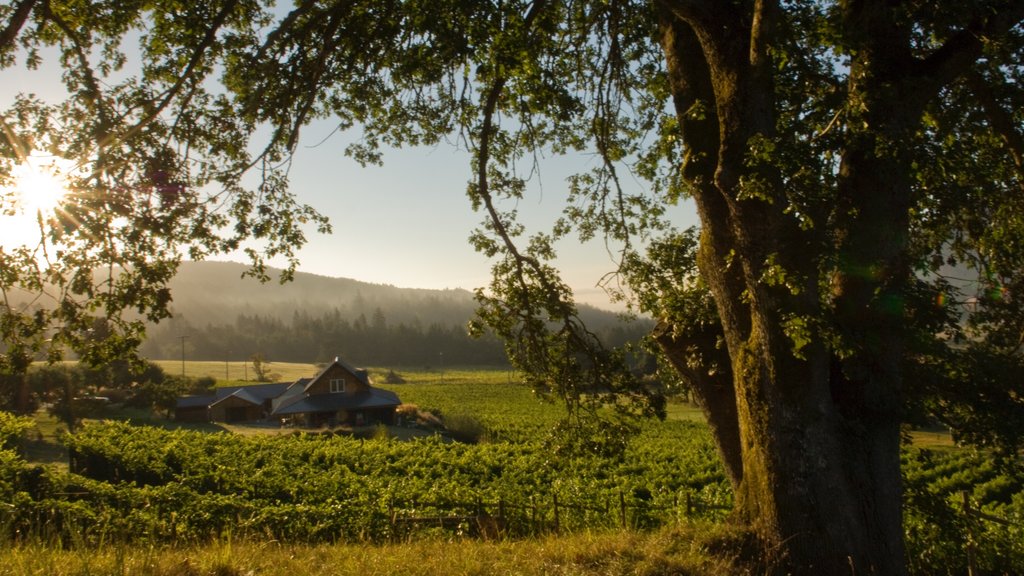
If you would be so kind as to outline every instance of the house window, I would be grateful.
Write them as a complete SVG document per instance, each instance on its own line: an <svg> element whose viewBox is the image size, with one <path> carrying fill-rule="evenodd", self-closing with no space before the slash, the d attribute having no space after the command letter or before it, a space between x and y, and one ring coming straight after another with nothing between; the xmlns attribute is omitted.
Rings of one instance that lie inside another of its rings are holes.
<svg viewBox="0 0 1024 576"><path fill-rule="evenodd" d="M345 379L331 379L330 382L330 389L331 393L341 393L345 392Z"/></svg>

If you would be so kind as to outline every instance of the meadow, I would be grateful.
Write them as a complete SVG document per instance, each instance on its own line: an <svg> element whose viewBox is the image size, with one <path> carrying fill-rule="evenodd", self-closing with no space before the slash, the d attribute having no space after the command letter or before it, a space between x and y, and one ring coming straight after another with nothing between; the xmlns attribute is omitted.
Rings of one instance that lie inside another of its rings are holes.
<svg viewBox="0 0 1024 576"><path fill-rule="evenodd" d="M453 441L450 435L426 433L411 439L397 428L380 427L355 436L345 431L303 431L272 429L243 434L214 425L192 429L150 416L143 425L122 418L88 422L74 435L61 434L51 423L6 417L0 429L0 574L271 574L298 573L436 573L423 558L453 557L451 574L490 574L499 564L510 574L694 574L718 571L742 550L725 520L731 496L707 429L694 406L671 402L667 421L644 421L619 454L600 456L567 449L564 436L551 430L565 415L561 405L536 398L511 372L499 370L371 368L373 381L441 420L477 430L472 443ZM968 551L981 573L1024 573L1024 482L980 453L955 447L938 431L919 433L919 445L905 448L907 554L914 574L966 573ZM26 432L31 441L59 436L71 466L26 459L14 449ZM315 374L315 365L271 365L285 380ZM223 363L185 363L186 374L216 376ZM480 517L500 517L496 530L481 530Z"/></svg>

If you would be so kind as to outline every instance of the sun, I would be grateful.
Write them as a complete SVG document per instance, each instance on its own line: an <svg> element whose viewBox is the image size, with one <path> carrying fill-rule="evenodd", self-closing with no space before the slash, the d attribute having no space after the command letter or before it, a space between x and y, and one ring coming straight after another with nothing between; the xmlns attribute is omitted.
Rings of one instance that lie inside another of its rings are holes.
<svg viewBox="0 0 1024 576"><path fill-rule="evenodd" d="M50 213L57 209L68 193L68 183L67 176L69 162L61 158L34 152L11 170L12 188L16 195L18 203L23 213L33 216L39 211Z"/></svg>
<svg viewBox="0 0 1024 576"><path fill-rule="evenodd" d="M11 169L7 183L0 192L0 245L5 246L34 243L40 236L39 219L46 223L68 198L68 177L73 167L70 161L56 156L34 151Z"/></svg>

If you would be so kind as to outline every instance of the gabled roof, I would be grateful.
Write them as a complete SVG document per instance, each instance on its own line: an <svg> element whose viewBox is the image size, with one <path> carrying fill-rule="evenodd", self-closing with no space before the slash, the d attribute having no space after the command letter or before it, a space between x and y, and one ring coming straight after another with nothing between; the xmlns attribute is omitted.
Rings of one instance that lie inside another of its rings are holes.
<svg viewBox="0 0 1024 576"><path fill-rule="evenodd" d="M282 395L272 401L272 413L276 413L279 410L303 399L306 395L305 391L306 387L313 378L301 378L289 386Z"/></svg>
<svg viewBox="0 0 1024 576"><path fill-rule="evenodd" d="M189 396L181 397L176 400L176 408L182 409L187 408L194 408L207 407L216 400L216 397L212 395L203 395L199 396Z"/></svg>
<svg viewBox="0 0 1024 576"><path fill-rule="evenodd" d="M261 404L267 400L280 396L291 385L288 383L273 383L269 384L258 384L222 387L215 389L214 394L187 396L177 399L175 408L189 408L210 407L230 397L237 397L255 405Z"/></svg>
<svg viewBox="0 0 1024 576"><path fill-rule="evenodd" d="M176 408L192 408L211 407L230 398L236 398L258 407L270 399L272 406L271 411L272 415L283 415L305 413L319 413L371 408L397 407L400 403L398 396L391 391L374 388L370 385L368 372L363 369L358 369L346 363L336 357L333 362L320 371L317 375L311 378L301 378L292 383L258 384L217 388L212 395L179 397L176 404ZM366 385L367 389L352 393L329 393L310 394L309 390L323 378L335 366L340 367Z"/></svg>
<svg viewBox="0 0 1024 576"><path fill-rule="evenodd" d="M365 385L370 386L368 371L364 369L358 369L341 360L339 357L335 357L334 361L323 369L314 377L304 384L304 391L308 391L312 387L318 383L322 377L336 365L342 368L357 378Z"/></svg>
<svg viewBox="0 0 1024 576"><path fill-rule="evenodd" d="M386 390L373 388L367 391L359 392L355 394L320 394L298 397L293 402L276 407L272 413L274 415L283 415L303 413L334 412L344 409L348 410L357 409L386 407L399 405L400 401L396 393Z"/></svg>
<svg viewBox="0 0 1024 576"><path fill-rule="evenodd" d="M256 403L280 396L290 385L290 383L267 383L265 384L258 384L220 387L215 390L215 395L218 400L234 395L239 391L243 391L249 396L260 399Z"/></svg>
<svg viewBox="0 0 1024 576"><path fill-rule="evenodd" d="M209 405L212 407L231 398L237 398L257 406L263 404L264 400L265 399L243 387L236 390L230 394L218 398Z"/></svg>

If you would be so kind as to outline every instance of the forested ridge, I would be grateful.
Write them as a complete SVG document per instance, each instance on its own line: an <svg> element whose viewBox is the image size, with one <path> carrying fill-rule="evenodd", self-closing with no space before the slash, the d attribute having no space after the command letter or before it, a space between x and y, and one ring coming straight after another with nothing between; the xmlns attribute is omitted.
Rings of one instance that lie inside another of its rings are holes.
<svg viewBox="0 0 1024 576"><path fill-rule="evenodd" d="M276 362L323 362L339 355L359 365L429 365L458 364L501 365L507 362L502 342L488 333L479 338L470 336L466 328L477 306L472 294L465 290L431 290L394 287L298 272L292 282L263 284L242 275L245 265L222 262L185 262L171 284L173 317L147 328L147 337L139 352L150 358L179 358L183 353L190 360L240 360L257 354ZM652 328L649 320L626 321L613 313L593 308L585 311L597 336L615 345L637 341Z"/></svg>

